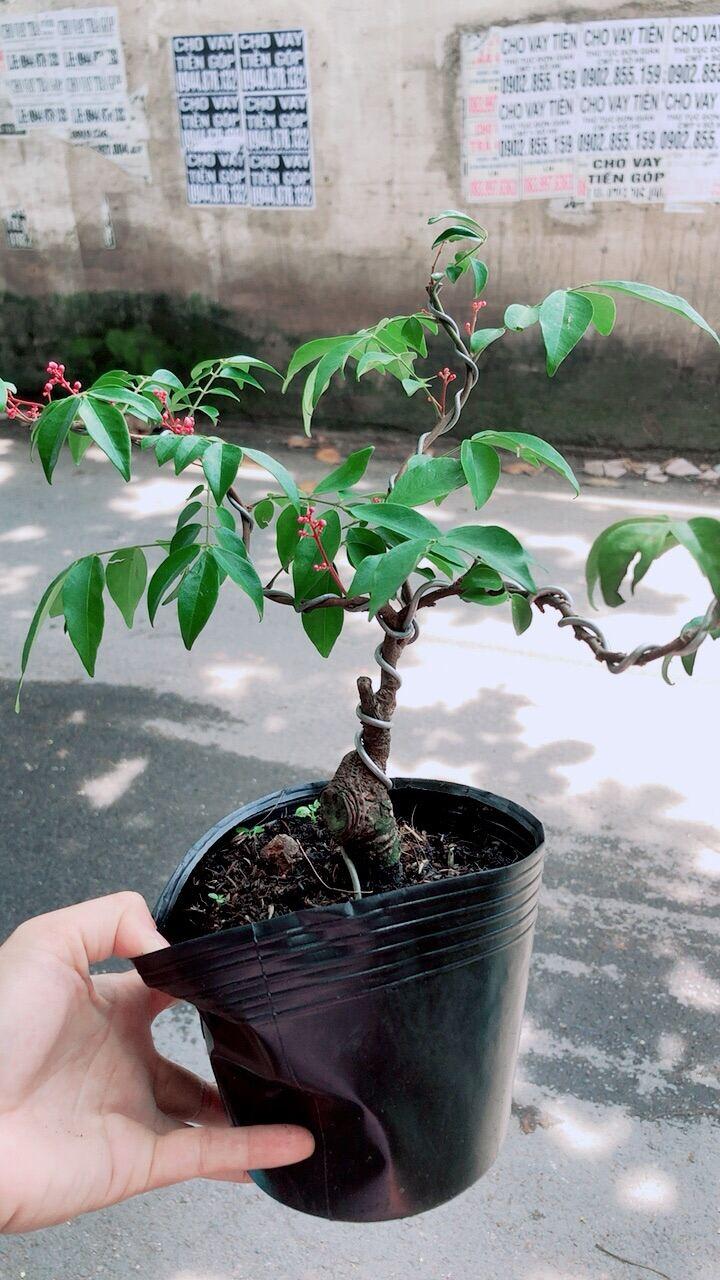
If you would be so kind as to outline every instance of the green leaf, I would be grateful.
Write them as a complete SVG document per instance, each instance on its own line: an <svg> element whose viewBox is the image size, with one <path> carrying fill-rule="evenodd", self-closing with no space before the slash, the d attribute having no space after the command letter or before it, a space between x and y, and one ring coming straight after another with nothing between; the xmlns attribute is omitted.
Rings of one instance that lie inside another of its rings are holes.
<svg viewBox="0 0 720 1280"><path fill-rule="evenodd" d="M651 303L678 314L691 321L720 344L718 335L697 311L682 297L642 283L627 281L605 280L593 282L583 287L584 290L605 289L628 295L634 298Z"/></svg>
<svg viewBox="0 0 720 1280"><path fill-rule="evenodd" d="M69 637L89 675L94 677L96 657L104 626L104 612L103 591L105 580L103 564L98 555L89 555L75 562L68 571L62 586L64 616Z"/></svg>
<svg viewBox="0 0 720 1280"><path fill-rule="evenodd" d="M591 303L593 310L592 323L597 331L603 336L609 336L613 329L616 317L616 306L613 298L605 294L598 293L583 289L571 291L586 297Z"/></svg>
<svg viewBox="0 0 720 1280"><path fill-rule="evenodd" d="M136 416L147 421L157 422L161 420L162 414L156 398L139 394L126 387L107 385L101 389L91 389L87 394L89 400L98 400L122 405Z"/></svg>
<svg viewBox="0 0 720 1280"><path fill-rule="evenodd" d="M236 522L234 517L230 511L225 507L220 507L215 510L215 515L219 524L225 528L234 531L236 527Z"/></svg>
<svg viewBox="0 0 720 1280"><path fill-rule="evenodd" d="M532 592L537 589L529 568L529 556L515 536L503 528L496 526L464 526L451 530L443 535L439 549L445 544L465 551Z"/></svg>
<svg viewBox="0 0 720 1280"><path fill-rule="evenodd" d="M202 468L215 501L218 506L222 504L229 488L233 484L243 457L243 451L235 445L222 441L213 441L202 456Z"/></svg>
<svg viewBox="0 0 720 1280"><path fill-rule="evenodd" d="M546 466L567 480L575 491L579 494L579 484L571 468L563 456L552 446L537 436L522 432L510 432L488 430L474 434L471 440L483 442L495 448L502 448L537 467Z"/></svg>
<svg viewBox="0 0 720 1280"><path fill-rule="evenodd" d="M196 544L174 552L162 561L152 576L148 585L147 594L147 600L149 620L153 625L158 608L165 593L169 588L180 576L198 555L200 549Z"/></svg>
<svg viewBox="0 0 720 1280"><path fill-rule="evenodd" d="M71 430L68 436L68 444L73 461L76 466L80 464L85 454L93 443L90 437L84 432L80 432Z"/></svg>
<svg viewBox="0 0 720 1280"><path fill-rule="evenodd" d="M24 642L21 659L20 674L16 692L15 711L19 713L20 705L20 696L32 649L40 629L46 618L52 614L53 607L61 595L64 582L69 571L66 567L50 583L43 594L33 616Z"/></svg>
<svg viewBox="0 0 720 1280"><path fill-rule="evenodd" d="M209 619L217 601L220 582L216 558L217 548L211 550L203 549L194 564L182 580L177 600L179 625L184 645L189 650Z"/></svg>
<svg viewBox="0 0 720 1280"><path fill-rule="evenodd" d="M172 458L173 458L178 448L185 438L170 431L165 431L155 438L156 442L154 447L157 461L159 466L163 465Z"/></svg>
<svg viewBox="0 0 720 1280"><path fill-rule="evenodd" d="M251 368L260 369L269 372L278 377L282 376L276 368L267 362L259 358L245 355L237 355L228 357L222 359L222 365L237 369L241 371L246 371Z"/></svg>
<svg viewBox="0 0 720 1280"><path fill-rule="evenodd" d="M511 594L511 610L513 626L517 635L523 634L531 625L533 616L532 612L532 608L526 597L516 593Z"/></svg>
<svg viewBox="0 0 720 1280"><path fill-rule="evenodd" d="M617 607L625 602L619 590L632 563L636 560L632 580L632 591L638 585L654 561L678 543L667 516L632 518L616 522L601 533L591 547L586 564L586 579L589 598L593 604L595 589L599 582L603 599L610 607Z"/></svg>
<svg viewBox="0 0 720 1280"><path fill-rule="evenodd" d="M302 369L319 360L336 346L340 344L349 342L354 335L341 335L339 336L316 339L304 344L296 350L290 360L283 384L283 391L285 391L290 382Z"/></svg>
<svg viewBox="0 0 720 1280"><path fill-rule="evenodd" d="M470 264L473 276L474 290L474 298L478 299L484 290L488 280L489 274L488 267L483 261L473 257Z"/></svg>
<svg viewBox="0 0 720 1280"><path fill-rule="evenodd" d="M325 607L307 611L301 613L301 623L306 634L322 657L327 658L332 650L342 630L344 622L344 612L342 608Z"/></svg>
<svg viewBox="0 0 720 1280"><path fill-rule="evenodd" d="M0 412L4 412L7 406L8 392L16 393L17 389L15 385L0 378Z"/></svg>
<svg viewBox="0 0 720 1280"><path fill-rule="evenodd" d="M316 404L315 389L318 378L318 371L319 365L315 365L305 382L302 395L301 405L301 409L305 434L309 437L311 433L312 418L315 404Z"/></svg>
<svg viewBox="0 0 720 1280"><path fill-rule="evenodd" d="M419 355L424 357L427 356L427 346L424 329L420 319L416 316L410 316L405 320L401 331L403 340Z"/></svg>
<svg viewBox="0 0 720 1280"><path fill-rule="evenodd" d="M445 244L466 240L471 240L481 244L488 238L485 230L474 223L472 219L463 219L467 225L463 225L459 222L454 223L439 233L432 243L432 248L435 249Z"/></svg>
<svg viewBox="0 0 720 1280"><path fill-rule="evenodd" d="M298 513L294 507L288 506L282 512L278 518L276 525L276 542L278 557L283 568L287 571L295 555L300 539L300 526L298 522Z"/></svg>
<svg viewBox="0 0 720 1280"><path fill-rule="evenodd" d="M203 504L199 501L192 501L183 509L178 518L176 525L176 531L180 530L189 521L201 510Z"/></svg>
<svg viewBox="0 0 720 1280"><path fill-rule="evenodd" d="M671 521L671 531L678 542L688 550L707 579L715 596L720 600L720 520L710 517L700 516L684 521Z"/></svg>
<svg viewBox="0 0 720 1280"><path fill-rule="evenodd" d="M363 477L374 449L373 445L351 453L342 464L322 479L313 490L313 494L320 494L349 488L356 484Z"/></svg>
<svg viewBox="0 0 720 1280"><path fill-rule="evenodd" d="M452 209L441 211L441 212L428 218L428 225L434 225L442 221L452 220L454 224L463 226L487 237L487 232L471 216L459 211Z"/></svg>
<svg viewBox="0 0 720 1280"><path fill-rule="evenodd" d="M464 572L467 568L465 556L444 545L441 555L434 548L426 552L427 559L449 578L454 578L458 570Z"/></svg>
<svg viewBox="0 0 720 1280"><path fill-rule="evenodd" d="M231 398L234 402L239 403L241 398L234 392L227 389L214 386L208 390L207 395L218 396L222 398ZM249 377L246 381L252 381ZM258 382L257 386L261 385Z"/></svg>
<svg viewBox="0 0 720 1280"><path fill-rule="evenodd" d="M95 380L88 389L89 393L98 390L103 390L109 386L120 387L124 388L130 386L133 380L130 374L124 370L114 369L116 370L109 370Z"/></svg>
<svg viewBox="0 0 720 1280"><path fill-rule="evenodd" d="M300 495L296 484L292 476L282 464L267 454L259 450L244 447L243 451L244 455L252 460L269 472L277 481L283 491L296 509L300 511Z"/></svg>
<svg viewBox="0 0 720 1280"><path fill-rule="evenodd" d="M201 413L208 417L214 425L217 421L219 416L219 410L215 407L205 404L197 405L196 413Z"/></svg>
<svg viewBox="0 0 720 1280"><path fill-rule="evenodd" d="M239 587L249 596L256 608L259 618L263 616L264 601L262 584L254 567L248 558L244 548L242 554L220 547L212 547L211 552L218 564Z"/></svg>
<svg viewBox="0 0 720 1280"><path fill-rule="evenodd" d="M188 546L197 541L197 540L204 527L199 523L187 523L178 529L171 540L169 547L169 553L171 554L180 549Z"/></svg>
<svg viewBox="0 0 720 1280"><path fill-rule="evenodd" d="M485 564L475 564L462 576L461 593L461 598L467 601L487 605L492 605L504 602L508 597L503 581L498 572Z"/></svg>
<svg viewBox="0 0 720 1280"><path fill-rule="evenodd" d="M688 676L692 676L698 654L698 650L681 656L681 662ZM705 619L701 616L697 616L686 623L682 630L686 632L699 626ZM720 628L715 628L708 633L712 640L716 640L720 638Z"/></svg>
<svg viewBox="0 0 720 1280"><path fill-rule="evenodd" d="M383 556L388 551L383 545L381 552L368 552L362 559L357 568L350 585L349 592L350 597L367 594L371 589L377 568Z"/></svg>
<svg viewBox="0 0 720 1280"><path fill-rule="evenodd" d="M426 546L431 540L440 536L440 530L422 514L400 504L391 502L350 505L348 509L354 517L371 525L383 527L400 534L407 539L425 539Z"/></svg>
<svg viewBox="0 0 720 1280"><path fill-rule="evenodd" d="M419 390L427 389L429 383L410 377L401 379L401 385L409 397L413 396Z"/></svg>
<svg viewBox="0 0 720 1280"><path fill-rule="evenodd" d="M368 371L389 369L398 365L397 353L380 350L369 347L357 362L356 371L356 378L358 382ZM412 352L412 359L416 353Z"/></svg>
<svg viewBox="0 0 720 1280"><path fill-rule="evenodd" d="M370 588L369 617L372 618L396 593L415 568L425 552L427 543L425 538L402 543L379 558L374 571Z"/></svg>
<svg viewBox="0 0 720 1280"><path fill-rule="evenodd" d="M209 446L206 438L202 436L187 435L179 438L179 442L174 452L174 464L175 474L179 475L184 469L203 455Z"/></svg>
<svg viewBox="0 0 720 1280"><path fill-rule="evenodd" d="M522 304L512 304L507 307L504 317L504 325L509 329L516 331L522 331L536 323L539 319L540 307Z"/></svg>
<svg viewBox="0 0 720 1280"><path fill-rule="evenodd" d="M411 460L407 470L399 477L391 492L392 503L408 507L419 506L431 501L441 500L451 492L463 486L466 478L462 466L457 460L447 457L432 458L418 457Z"/></svg>
<svg viewBox="0 0 720 1280"><path fill-rule="evenodd" d="M128 429L123 415L119 409L96 399L81 398L78 413L89 435L127 482L130 478L130 464L131 444Z"/></svg>
<svg viewBox="0 0 720 1280"><path fill-rule="evenodd" d="M162 388L169 388L175 390L184 390L183 384L174 373L165 369L157 369L149 378L149 384L156 385Z"/></svg>
<svg viewBox="0 0 720 1280"><path fill-rule="evenodd" d="M473 254L475 250L461 251L455 254L454 261L446 266L445 274L452 284L456 283L469 269Z"/></svg>
<svg viewBox="0 0 720 1280"><path fill-rule="evenodd" d="M270 498L266 498L255 504L252 511L253 517L257 525L261 529L266 528L271 521L274 513L274 503Z"/></svg>
<svg viewBox="0 0 720 1280"><path fill-rule="evenodd" d="M194 365L191 370L191 377L194 381L204 373L219 368L221 364L226 362L219 358L211 358L199 362Z"/></svg>
<svg viewBox="0 0 720 1280"><path fill-rule="evenodd" d="M128 627L132 627L136 609L145 589L147 578L147 560L141 547L130 547L118 551L111 556L106 569L106 581L108 592L120 611Z"/></svg>
<svg viewBox="0 0 720 1280"><path fill-rule="evenodd" d="M470 345L471 353L476 356L482 354L489 345L503 336L505 332L505 328L487 328L474 331L470 337Z"/></svg>
<svg viewBox="0 0 720 1280"><path fill-rule="evenodd" d="M363 345L366 340L362 333L351 337L340 343L336 342L333 348L324 354L306 382L302 402L303 418L306 434L310 434L312 414L320 399L329 386L333 376L345 368L350 353Z"/></svg>
<svg viewBox="0 0 720 1280"><path fill-rule="evenodd" d="M372 555L383 554L387 548L382 538L372 530L355 526L347 530L345 542L345 550L351 566L356 569L367 557Z"/></svg>
<svg viewBox="0 0 720 1280"><path fill-rule="evenodd" d="M578 343L586 332L593 318L593 306L590 300L581 294L563 290L556 290L545 298L539 309L539 319L546 352L546 364L548 376L553 376L562 362Z"/></svg>
<svg viewBox="0 0 720 1280"><path fill-rule="evenodd" d="M259 390L264 393L265 389L257 379L246 371L232 367L222 367L219 372L219 376L232 381L241 391L245 386L249 385ZM216 395L216 388L212 387L207 394Z"/></svg>
<svg viewBox="0 0 720 1280"><path fill-rule="evenodd" d="M246 559L249 557L242 537L233 530L227 529L223 527L218 527L215 531L216 539L219 546L228 552Z"/></svg>
<svg viewBox="0 0 720 1280"><path fill-rule="evenodd" d="M51 483L54 470L64 443L70 431L71 426L77 415L80 400L79 396L71 396L64 399L50 402L42 411L33 428L33 442L37 449L47 481Z"/></svg>
<svg viewBox="0 0 720 1280"><path fill-rule="evenodd" d="M500 462L496 451L487 444L474 439L462 441L460 455L461 467L468 484L476 510L482 507L489 499L500 477Z"/></svg>

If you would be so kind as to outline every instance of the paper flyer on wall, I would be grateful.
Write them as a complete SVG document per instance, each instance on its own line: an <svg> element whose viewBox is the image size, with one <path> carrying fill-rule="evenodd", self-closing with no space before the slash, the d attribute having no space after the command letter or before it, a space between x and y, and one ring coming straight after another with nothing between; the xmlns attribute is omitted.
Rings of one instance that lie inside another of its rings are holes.
<svg viewBox="0 0 720 1280"><path fill-rule="evenodd" d="M0 19L0 136L15 136L38 131L47 131L74 144L89 146L136 176L149 180L147 132L141 103L129 97L117 8L106 8L62 9Z"/></svg>
<svg viewBox="0 0 720 1280"><path fill-rule="evenodd" d="M272 209L313 208L314 197L306 36L300 29L278 31L179 36L172 39L181 141L185 161L188 202L193 205L237 205Z"/></svg>
<svg viewBox="0 0 720 1280"><path fill-rule="evenodd" d="M462 37L463 164L466 199L475 202L511 202L523 199L564 198L585 202L618 201L640 204L712 203L720 200L720 17L681 17L566 23L540 23L491 28Z"/></svg>

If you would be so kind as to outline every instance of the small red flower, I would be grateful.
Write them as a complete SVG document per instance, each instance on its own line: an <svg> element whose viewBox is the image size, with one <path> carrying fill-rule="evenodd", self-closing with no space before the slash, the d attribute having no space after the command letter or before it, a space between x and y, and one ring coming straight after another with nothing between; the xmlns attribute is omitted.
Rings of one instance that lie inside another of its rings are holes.
<svg viewBox="0 0 720 1280"><path fill-rule="evenodd" d="M72 394L77 394L81 389L81 382L76 380L72 385L65 377L65 366L53 360L48 362L46 367L46 371L49 376L43 390L43 397L50 400L54 388L58 386Z"/></svg>
<svg viewBox="0 0 720 1280"><path fill-rule="evenodd" d="M451 371L447 366L438 372L437 377L442 383L442 392L440 397L439 408L441 416L445 414L446 408L447 389L450 384L456 380L457 375Z"/></svg>

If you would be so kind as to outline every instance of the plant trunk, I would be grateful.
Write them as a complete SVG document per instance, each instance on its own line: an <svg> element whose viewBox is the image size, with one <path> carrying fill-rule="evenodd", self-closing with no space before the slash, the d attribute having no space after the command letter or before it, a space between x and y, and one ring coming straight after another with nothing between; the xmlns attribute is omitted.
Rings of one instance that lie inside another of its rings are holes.
<svg viewBox="0 0 720 1280"><path fill-rule="evenodd" d="M327 828L356 866L363 888L372 890L396 886L403 882L400 860L401 843L388 788L368 768L354 749L344 756L335 774L320 797L320 814ZM357 679L360 708L370 717L389 722L394 712L400 679L383 668L379 688L375 691L369 678L363 675ZM363 741L367 753L383 772L387 770L390 748L390 729L363 724ZM381 648L382 658L394 669L407 642L386 634ZM388 608L382 614L393 629L403 629L397 615Z"/></svg>

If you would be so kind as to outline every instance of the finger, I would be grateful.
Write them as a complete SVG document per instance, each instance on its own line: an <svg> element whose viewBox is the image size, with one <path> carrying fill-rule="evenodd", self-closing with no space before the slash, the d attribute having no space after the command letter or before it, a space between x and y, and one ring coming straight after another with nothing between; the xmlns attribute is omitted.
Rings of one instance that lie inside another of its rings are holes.
<svg viewBox="0 0 720 1280"><path fill-rule="evenodd" d="M157 1138L146 1190L151 1190L196 1178L235 1181L241 1180L248 1169L279 1167L309 1158L314 1148L313 1138L305 1129L287 1125L226 1129L205 1127L178 1129Z"/></svg>
<svg viewBox="0 0 720 1280"><path fill-rule="evenodd" d="M175 997L147 987L137 972L127 972L122 974L109 974L103 973L94 975L93 983L97 992L109 999L121 999L126 1008L131 1003L136 1005L139 1012L143 1013L151 1024L164 1011L180 1001Z"/></svg>
<svg viewBox="0 0 720 1280"><path fill-rule="evenodd" d="M150 1021L154 1022L157 1017L167 1009L180 1002L179 998L154 989L146 988L146 994L148 998L148 1008Z"/></svg>
<svg viewBox="0 0 720 1280"><path fill-rule="evenodd" d="M154 1085L154 1094L157 1105L166 1114L181 1121L205 1125L227 1127L229 1123L217 1088L185 1068L158 1055Z"/></svg>
<svg viewBox="0 0 720 1280"><path fill-rule="evenodd" d="M145 901L140 894L125 891L38 916L20 927L15 936L17 940L27 939L39 947L73 963L80 970L86 970L90 964L116 957L127 958L156 951L169 945L159 933Z"/></svg>

